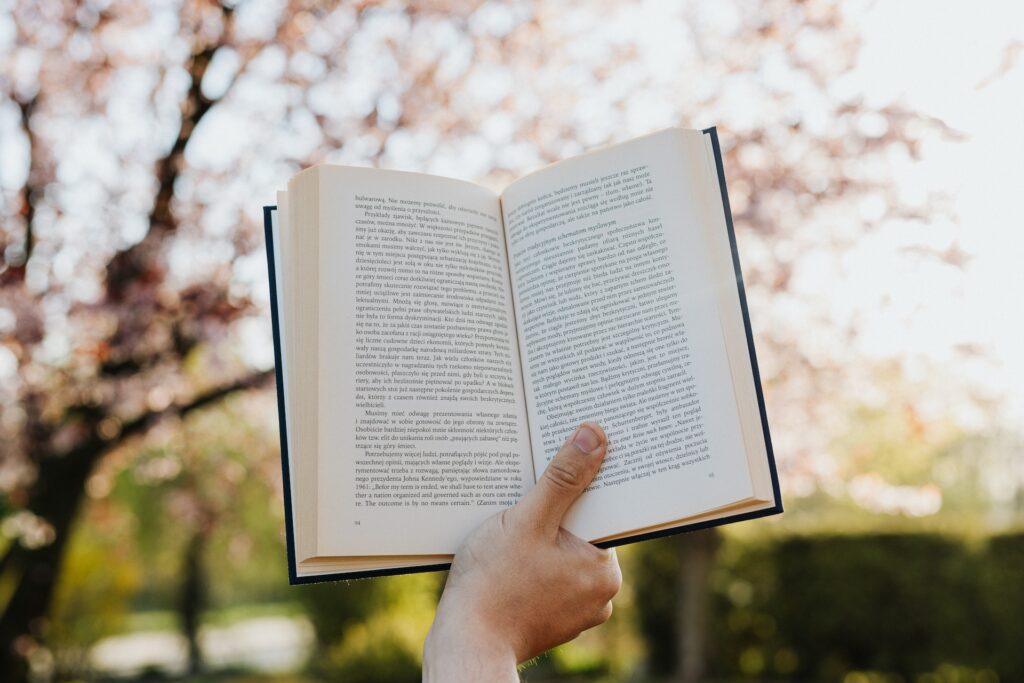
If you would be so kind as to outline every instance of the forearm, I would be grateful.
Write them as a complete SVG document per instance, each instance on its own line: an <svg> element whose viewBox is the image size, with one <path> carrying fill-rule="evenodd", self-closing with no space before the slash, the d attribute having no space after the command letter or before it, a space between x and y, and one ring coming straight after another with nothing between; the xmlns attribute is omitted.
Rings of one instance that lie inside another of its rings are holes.
<svg viewBox="0 0 1024 683"><path fill-rule="evenodd" d="M488 639L484 632L465 619L453 624L450 620L439 616L432 627L425 641L423 663L423 683L476 683L480 681L492 681L496 683L519 683L516 658L508 644Z"/></svg>

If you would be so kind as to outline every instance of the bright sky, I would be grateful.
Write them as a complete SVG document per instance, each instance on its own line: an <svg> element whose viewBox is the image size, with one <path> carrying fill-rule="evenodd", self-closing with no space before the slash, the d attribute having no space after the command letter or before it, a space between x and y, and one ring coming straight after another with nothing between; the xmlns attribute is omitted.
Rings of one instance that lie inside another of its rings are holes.
<svg viewBox="0 0 1024 683"><path fill-rule="evenodd" d="M926 145L921 162L892 172L902 190L912 197L924 192L939 192L951 197L956 215L952 224L940 219L927 227L927 234L889 230L886 239L865 240L859 252L863 276L847 285L892 291L893 306L866 322L865 351L884 356L927 356L940 361L948 359L956 344L976 344L988 351L995 364L951 364L950 371L967 377L975 387L1005 396L1003 418L1020 425L1024 412L1024 236L1020 204L1024 188L1024 52L1005 74L1006 47L1018 40L1024 49L1024 2L985 3L983 11L971 3L877 2L860 15L865 40L857 72L839 87L863 93L871 104L883 105L895 100L941 120L967 137L961 141ZM957 245L973 257L962 271L924 265L911 270L890 269L892 251L901 244Z"/></svg>

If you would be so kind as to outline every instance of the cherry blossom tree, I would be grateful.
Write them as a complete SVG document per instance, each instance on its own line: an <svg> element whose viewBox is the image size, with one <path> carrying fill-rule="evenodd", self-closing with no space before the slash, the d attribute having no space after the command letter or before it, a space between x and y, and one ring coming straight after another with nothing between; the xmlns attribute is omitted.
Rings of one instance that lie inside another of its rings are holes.
<svg viewBox="0 0 1024 683"><path fill-rule="evenodd" d="M825 294L806 291L811 265L837 257L890 220L920 221L945 207L933 197L915 205L898 196L887 170L893 158L914 159L927 135L952 134L942 124L895 105L873 107L841 89L842 80L855 63L859 39L837 2L682 3L668 8L598 1L579 8L570 3L425 1L415 3L175 0L165 3L118 0L12 0L0 23L0 495L6 546L0 548L0 585L14 586L0 607L0 669L5 680L23 680L31 651L45 640L47 614L66 542L91 476L105 455L170 418L188 416L232 394L268 386L266 281L259 210L298 168L319 162L377 165L447 174L501 186L523 172L595 146L671 125L697 128L718 124L777 454L783 480L809 487L828 473L827 442L838 404L823 399L866 380L847 352L858 333L857 316L836 317ZM693 625L705 618L700 596L716 543L707 535L684 536L679 618ZM702 629L683 627L679 648L681 681L702 677ZM929 255L954 267L966 257L954 246Z"/></svg>

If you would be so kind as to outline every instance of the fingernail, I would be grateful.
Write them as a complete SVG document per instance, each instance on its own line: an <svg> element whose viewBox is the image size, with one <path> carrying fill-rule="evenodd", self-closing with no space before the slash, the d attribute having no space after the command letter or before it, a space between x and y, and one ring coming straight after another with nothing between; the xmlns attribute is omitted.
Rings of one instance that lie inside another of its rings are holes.
<svg viewBox="0 0 1024 683"><path fill-rule="evenodd" d="M581 425L578 429L573 439L573 444L580 450L585 453L591 453L598 449L601 444L601 440L598 434L591 428L586 425Z"/></svg>

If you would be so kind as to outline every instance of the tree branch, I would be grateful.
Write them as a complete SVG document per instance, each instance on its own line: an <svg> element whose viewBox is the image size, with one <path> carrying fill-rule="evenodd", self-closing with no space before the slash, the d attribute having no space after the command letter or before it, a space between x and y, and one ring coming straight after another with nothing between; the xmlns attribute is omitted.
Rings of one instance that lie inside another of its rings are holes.
<svg viewBox="0 0 1024 683"><path fill-rule="evenodd" d="M178 133L171 147L165 155L156 161L155 171L158 187L148 219L148 231L143 240L114 255L107 267L106 287L108 300L121 301L132 284L152 274L157 241L164 235L177 229L177 220L172 208L175 185L184 167L184 154L197 126L214 105L225 97L230 90L230 86L216 98L210 98L202 93L202 80L217 51L230 44L233 33L234 8L219 3L223 28L216 40L209 44L197 38L185 67L190 81L188 90L181 106L181 121Z"/></svg>
<svg viewBox="0 0 1024 683"><path fill-rule="evenodd" d="M58 461L65 464L84 461L88 468L108 452L134 436L141 436L162 420L169 417L184 417L239 392L264 386L274 375L274 369L269 369L255 372L225 384L200 392L186 402L174 403L160 410L146 411L124 423L116 433L105 437L100 434L98 428L100 417L108 412L103 409L90 405L78 404L68 407L64 413L65 417L76 415L85 419L89 429L89 436L64 453L47 452L39 461L41 467L46 467L49 461ZM31 510L32 503L26 507Z"/></svg>
<svg viewBox="0 0 1024 683"><path fill-rule="evenodd" d="M217 41L209 45L195 45L186 67L190 80L190 86L181 107L181 122L177 136L169 152L156 163L156 175L159 185L157 196L149 218L151 228L174 230L176 226L176 220L171 209L174 185L183 167L184 152L197 126L214 104L225 96L229 88L217 98L208 98L202 91L202 80L216 52L229 44L232 28L233 10L225 5L220 5L224 27Z"/></svg>
<svg viewBox="0 0 1024 683"><path fill-rule="evenodd" d="M26 268L34 247L34 222L37 204L42 194L40 179L40 170L38 142L33 131L31 123L32 116L41 96L38 91L26 101L15 95L11 97L19 110L20 124L26 136L29 149L29 169L21 192L19 214L22 218L24 226L22 250L17 260L8 263L8 268L4 278L24 279Z"/></svg>
<svg viewBox="0 0 1024 683"><path fill-rule="evenodd" d="M125 423L117 435L107 440L102 448L105 451L133 436L142 434L163 419L172 416L183 417L217 402L235 393L263 386L274 376L274 369L269 369L250 374L227 384L219 386L198 394L186 403L173 404L162 410L146 412Z"/></svg>

